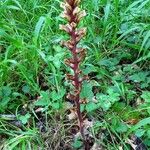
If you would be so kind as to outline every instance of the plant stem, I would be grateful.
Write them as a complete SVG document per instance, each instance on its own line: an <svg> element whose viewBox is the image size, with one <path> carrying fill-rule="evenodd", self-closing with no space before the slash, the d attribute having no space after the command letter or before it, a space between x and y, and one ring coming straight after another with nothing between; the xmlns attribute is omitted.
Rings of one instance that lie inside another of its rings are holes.
<svg viewBox="0 0 150 150"><path fill-rule="evenodd" d="M80 108L80 96L81 84L79 80L79 72L78 74L79 68L79 64L77 55L78 55L76 51L77 47L77 44L75 32L75 27L72 31L71 36L71 40L72 40L74 44L72 50L71 50L73 58L74 65L73 69L74 73L74 79L75 87L75 91L77 91L77 95L75 97L75 101L74 99L76 107L76 108L78 119L79 126L80 128L80 132L83 138L84 138L83 124L83 120L82 115Z"/></svg>

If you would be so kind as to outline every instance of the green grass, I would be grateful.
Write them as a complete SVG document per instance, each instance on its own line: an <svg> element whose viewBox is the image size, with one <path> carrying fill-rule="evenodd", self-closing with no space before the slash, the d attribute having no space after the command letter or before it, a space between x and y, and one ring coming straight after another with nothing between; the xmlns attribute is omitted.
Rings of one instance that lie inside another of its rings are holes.
<svg viewBox="0 0 150 150"><path fill-rule="evenodd" d="M67 50L59 46L59 42L66 37L59 29L59 25L63 22L59 15L61 12L59 5L60 0L1 0L0 3L0 115L11 114L15 115L16 119L0 117L0 137L2 140L0 144L0 149L20 150L29 149L35 150L39 148L48 149L59 149L63 144L70 148L72 144L73 138L70 133L71 128L74 126L74 122L68 123L66 112L66 101L65 97L69 84L65 79L66 72L70 71L65 65L63 61L69 54ZM127 138L134 134L138 135L149 149L150 147L149 143L150 139L150 130L149 123L146 122L140 126L142 120L149 119L150 94L146 94L150 91L150 9L150 0L116 0L112 1L104 0L96 0L90 1L82 0L82 8L86 10L87 15L80 24L87 27L87 36L82 40L81 45L87 49L87 56L81 67L84 73L89 75L90 79L88 87L85 82L85 87L82 96L90 101L94 96L100 101L97 109L93 103L92 109L87 106L83 106L87 112L87 116L99 124L90 131L97 143L109 150L115 150L122 146L124 150L132 148L126 142ZM42 122L45 130L41 132L37 124ZM138 125L127 123L133 119L140 123ZM39 104L35 104L40 95L44 97ZM19 119L21 126L14 124ZM42 112L35 112L39 108L43 108ZM23 117L26 114L30 114L29 118ZM135 131L133 126L138 126Z"/></svg>

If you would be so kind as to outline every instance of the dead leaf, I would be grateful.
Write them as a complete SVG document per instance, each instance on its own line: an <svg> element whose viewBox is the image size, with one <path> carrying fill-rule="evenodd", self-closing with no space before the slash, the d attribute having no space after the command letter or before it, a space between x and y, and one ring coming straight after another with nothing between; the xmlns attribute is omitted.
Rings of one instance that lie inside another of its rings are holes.
<svg viewBox="0 0 150 150"><path fill-rule="evenodd" d="M126 122L128 124L134 125L138 123L140 121L137 119L131 119Z"/></svg>
<svg viewBox="0 0 150 150"><path fill-rule="evenodd" d="M93 121L90 121L87 119L86 118L83 122L85 128L87 129L93 126Z"/></svg>
<svg viewBox="0 0 150 150"><path fill-rule="evenodd" d="M132 150L136 150L137 145L135 145L133 140L127 139L126 143L127 143L134 149Z"/></svg>
<svg viewBox="0 0 150 150"><path fill-rule="evenodd" d="M75 111L71 110L71 112L68 116L67 114L69 120L72 120L77 118L77 115Z"/></svg>
<svg viewBox="0 0 150 150"><path fill-rule="evenodd" d="M90 150L104 150L104 148L96 143L94 143L94 144Z"/></svg>
<svg viewBox="0 0 150 150"><path fill-rule="evenodd" d="M43 108L39 107L41 108L37 108L35 111L36 113L41 112L45 109Z"/></svg>

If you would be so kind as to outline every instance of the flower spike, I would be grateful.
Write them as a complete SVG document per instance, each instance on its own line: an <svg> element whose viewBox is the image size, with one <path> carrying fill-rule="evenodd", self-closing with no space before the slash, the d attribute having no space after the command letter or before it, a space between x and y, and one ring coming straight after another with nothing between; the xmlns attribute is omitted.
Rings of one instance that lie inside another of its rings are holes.
<svg viewBox="0 0 150 150"><path fill-rule="evenodd" d="M65 41L61 42L61 45L67 47L65 48L69 49L72 55L72 58L68 59L65 60L65 64L69 66L73 71L73 75L69 74L66 74L66 78L70 81L71 79L71 84L72 84L74 88L72 92L67 95L67 99L69 99L73 101L76 109L76 113L78 118L78 123L80 128L80 132L83 138L84 141L85 139L84 132L83 117L80 108L81 101L80 97L80 93L82 88L82 82L88 78L83 75L82 76L82 72L80 69L80 65L82 61L85 57L86 53L84 48L82 48L78 47L78 44L83 37L85 36L86 32L86 28L83 28L85 27L79 29L77 28L80 21L85 15L86 17L86 12L83 10L82 12L80 8L79 9L80 0L64 0L60 5L61 8L63 8L63 12L61 15L61 17L67 20L69 22L65 25L60 25L60 29L64 31L69 34L70 38L68 41Z"/></svg>

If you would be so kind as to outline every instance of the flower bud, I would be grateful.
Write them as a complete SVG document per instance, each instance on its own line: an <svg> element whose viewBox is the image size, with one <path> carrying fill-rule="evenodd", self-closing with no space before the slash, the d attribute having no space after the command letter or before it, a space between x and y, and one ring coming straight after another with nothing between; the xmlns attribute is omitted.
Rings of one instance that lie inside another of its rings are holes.
<svg viewBox="0 0 150 150"><path fill-rule="evenodd" d="M67 33L71 33L72 31L72 26L69 24L65 24L67 25L59 25L60 30L63 30L67 32Z"/></svg>
<svg viewBox="0 0 150 150"><path fill-rule="evenodd" d="M76 48L76 53L79 53L77 54L82 53L80 52L87 50L84 48Z"/></svg>
<svg viewBox="0 0 150 150"><path fill-rule="evenodd" d="M66 11L68 8L71 12L72 8L69 4L70 3L65 2L61 2L60 5L61 9L62 8Z"/></svg>
<svg viewBox="0 0 150 150"><path fill-rule="evenodd" d="M80 99L80 104L87 104L88 103L87 99Z"/></svg>
<svg viewBox="0 0 150 150"><path fill-rule="evenodd" d="M75 86L76 86L76 82L74 81L72 81L72 85Z"/></svg>
<svg viewBox="0 0 150 150"><path fill-rule="evenodd" d="M81 74L83 72L79 69L77 69L75 73L77 74Z"/></svg>
<svg viewBox="0 0 150 150"><path fill-rule="evenodd" d="M85 35L86 33L87 28L85 26L84 28L78 29L77 29L75 33L77 36L81 35Z"/></svg>
<svg viewBox="0 0 150 150"><path fill-rule="evenodd" d="M66 74L67 79L70 80L74 80L76 78L74 76L70 74Z"/></svg>
<svg viewBox="0 0 150 150"><path fill-rule="evenodd" d="M65 61L65 64L69 66L73 69L75 65L68 60L67 58Z"/></svg>
<svg viewBox="0 0 150 150"><path fill-rule="evenodd" d="M77 7L73 10L73 15L77 15L80 11L80 9L81 8Z"/></svg>
<svg viewBox="0 0 150 150"><path fill-rule="evenodd" d="M60 43L63 47L64 46L69 49L72 50L73 46L73 42L69 40L70 41L63 41Z"/></svg>
<svg viewBox="0 0 150 150"><path fill-rule="evenodd" d="M79 22L82 18L86 16L86 11L84 9L83 11L79 11L81 12L77 15L77 22Z"/></svg>
<svg viewBox="0 0 150 150"><path fill-rule="evenodd" d="M82 38L85 36L86 32L86 28L82 28L78 30L77 29L76 33L75 33L77 37L76 36L76 40L78 43L81 39Z"/></svg>
<svg viewBox="0 0 150 150"><path fill-rule="evenodd" d="M79 56L79 61L81 61L85 58L86 54L85 50L84 52L83 50L80 54L79 52L80 58Z"/></svg>
<svg viewBox="0 0 150 150"><path fill-rule="evenodd" d="M80 90L75 90L74 93L74 95L78 95L80 92Z"/></svg>
<svg viewBox="0 0 150 150"><path fill-rule="evenodd" d="M69 94L65 97L70 100L75 100L76 96L75 98L75 95L68 93Z"/></svg>
<svg viewBox="0 0 150 150"><path fill-rule="evenodd" d="M71 17L66 13L68 12L64 12L60 14L60 17L67 19L70 23L71 20Z"/></svg>
<svg viewBox="0 0 150 150"><path fill-rule="evenodd" d="M73 27L71 28L76 28L77 26L78 25L74 22L72 22L69 24Z"/></svg>
<svg viewBox="0 0 150 150"><path fill-rule="evenodd" d="M81 0L74 0L74 5L77 6L79 4Z"/></svg>

